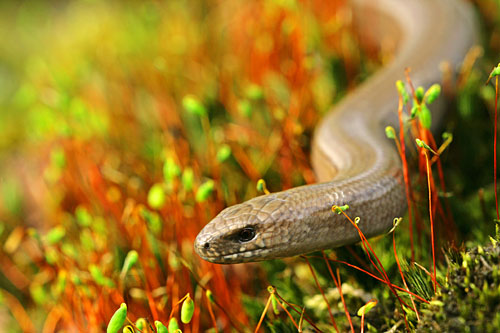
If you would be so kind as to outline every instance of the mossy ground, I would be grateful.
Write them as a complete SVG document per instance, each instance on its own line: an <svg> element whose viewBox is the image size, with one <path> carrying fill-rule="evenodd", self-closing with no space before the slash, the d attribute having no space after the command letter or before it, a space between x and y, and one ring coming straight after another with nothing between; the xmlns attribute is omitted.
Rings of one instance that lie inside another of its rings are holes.
<svg viewBox="0 0 500 333"><path fill-rule="evenodd" d="M463 251L446 255L448 271L442 288L432 299L431 304L422 310L422 318L417 327L417 331L425 332L429 331L442 332L498 332L500 324L500 249L498 236L491 239L491 244L484 246L479 246Z"/></svg>

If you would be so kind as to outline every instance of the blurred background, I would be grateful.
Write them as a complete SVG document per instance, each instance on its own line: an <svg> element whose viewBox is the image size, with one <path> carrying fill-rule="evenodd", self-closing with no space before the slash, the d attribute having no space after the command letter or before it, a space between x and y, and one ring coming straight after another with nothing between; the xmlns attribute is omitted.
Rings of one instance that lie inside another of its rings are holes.
<svg viewBox="0 0 500 333"><path fill-rule="evenodd" d="M152 326L155 319L165 323L180 314L177 302L189 292L196 305L191 323L179 324L184 332L254 330L267 301L267 285L274 284L285 299L306 309L320 329L331 330L328 313L306 264L299 258L244 265L224 266L205 263L194 253L192 245L198 231L223 208L260 194L255 185L262 178L272 192L315 181L309 162L309 147L315 124L333 104L391 58L389 51L360 39L352 25L352 11L344 0L328 1L305 0L123 1L75 0L71 1L1 1L0 13L0 330L6 332L34 331L53 332L102 332L119 304L126 301L131 322L144 317ZM463 80L450 83L450 95L457 96L443 128L454 133L455 140L443 160L456 229L455 244L480 245L494 230L492 135L495 87L484 84L500 53L500 2L492 0L477 0L473 3L480 18L482 53L478 53ZM380 309L395 309L386 288L360 273L338 266L352 292L347 294L354 313L366 301L363 291L388 300ZM281 332L295 329L288 317L282 313L270 318L264 330ZM312 261L322 283L329 286L334 302L339 302L324 263ZM341 249L335 255L355 263L353 255L363 255L361 248ZM424 230L416 258L426 263L429 257ZM381 255L384 265L397 276L393 254ZM125 256L137 250L139 260L129 269L124 269ZM395 318L372 318L373 327L390 327ZM339 327L349 328L342 307L338 307ZM401 245L399 256L409 258L409 248ZM380 240L376 246L382 250L391 244ZM403 245L408 239L404 232L400 237ZM214 303L205 295L210 289ZM450 239L442 237L441 247Z"/></svg>

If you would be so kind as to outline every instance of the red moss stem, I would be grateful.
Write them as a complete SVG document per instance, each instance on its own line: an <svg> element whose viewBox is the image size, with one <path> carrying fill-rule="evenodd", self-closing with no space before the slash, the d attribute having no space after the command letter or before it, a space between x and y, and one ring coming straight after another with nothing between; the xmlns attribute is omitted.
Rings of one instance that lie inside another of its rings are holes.
<svg viewBox="0 0 500 333"><path fill-rule="evenodd" d="M434 226L432 198L431 175L428 154L426 150L424 150L426 165L428 191L429 209L430 224L431 242L433 262L433 274L432 278L434 287L434 293L437 289L436 272L435 247L434 240Z"/></svg>
<svg viewBox="0 0 500 333"><path fill-rule="evenodd" d="M355 332L349 312L346 305L342 291L339 271L338 267L336 271L337 275L337 280L335 277L332 270L328 259L324 251L322 251L323 256L324 260L327 265L330 274L339 292L346 316L350 325L352 333L356 333Z"/></svg>
<svg viewBox="0 0 500 333"><path fill-rule="evenodd" d="M337 326L331 310L331 308L322 288L317 278L313 268L310 263L307 257L303 256L311 272L317 286L319 290L322 295L325 302L327 306L330 318L331 321L334 327L337 332L340 332Z"/></svg>
<svg viewBox="0 0 500 333"><path fill-rule="evenodd" d="M498 76L496 76L495 79L495 102L494 123L494 185L495 197L495 201L497 220L500 220L499 209L498 201L497 184L497 123L498 107L497 109L498 103Z"/></svg>

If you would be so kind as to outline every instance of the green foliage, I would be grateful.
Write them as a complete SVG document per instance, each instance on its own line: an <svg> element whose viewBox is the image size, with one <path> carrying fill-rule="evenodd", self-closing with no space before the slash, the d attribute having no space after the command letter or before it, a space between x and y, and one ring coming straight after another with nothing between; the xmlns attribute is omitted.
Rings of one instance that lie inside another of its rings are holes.
<svg viewBox="0 0 500 333"><path fill-rule="evenodd" d="M416 265L410 265L405 261L403 261L402 266L403 272L405 273L405 277L409 287L413 292L425 299L429 300L433 297L434 293L431 279L429 275L421 268Z"/></svg>
<svg viewBox="0 0 500 333"><path fill-rule="evenodd" d="M427 129L430 129L431 125L431 113L429 109L426 105L427 104L422 104L420 109L419 118L420 121L423 127Z"/></svg>
<svg viewBox="0 0 500 333"><path fill-rule="evenodd" d="M275 319L272 321L267 321L266 324L268 331L274 333L293 333L297 332L297 329L289 321L285 321L280 319ZM307 324L303 325L306 327L311 327Z"/></svg>

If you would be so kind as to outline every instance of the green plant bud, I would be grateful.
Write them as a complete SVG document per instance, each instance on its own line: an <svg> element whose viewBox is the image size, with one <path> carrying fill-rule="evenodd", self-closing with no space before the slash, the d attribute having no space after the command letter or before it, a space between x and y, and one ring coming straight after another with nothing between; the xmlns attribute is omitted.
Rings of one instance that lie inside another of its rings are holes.
<svg viewBox="0 0 500 333"><path fill-rule="evenodd" d="M267 192L267 188L266 183L264 179L259 179L256 185L256 187L257 191L265 193Z"/></svg>
<svg viewBox="0 0 500 333"><path fill-rule="evenodd" d="M377 305L377 301L373 300L371 301L370 301L358 309L357 314L359 316L361 316L367 313L376 305Z"/></svg>
<svg viewBox="0 0 500 333"><path fill-rule="evenodd" d="M47 247L45 250L45 258L48 264L52 265L56 264L59 260L60 258L59 253L55 248L51 246L52 247Z"/></svg>
<svg viewBox="0 0 500 333"><path fill-rule="evenodd" d="M61 245L61 249L62 253L69 257L73 259L78 259L76 258L80 255L74 245L67 242L66 242Z"/></svg>
<svg viewBox="0 0 500 333"><path fill-rule="evenodd" d="M170 331L163 323L159 321L155 321L154 323L157 330L157 333L169 333ZM171 318L174 319L176 318Z"/></svg>
<svg viewBox="0 0 500 333"><path fill-rule="evenodd" d="M250 84L246 90L246 94L249 99L258 100L258 99L262 99L264 95L262 88L259 85L255 84Z"/></svg>
<svg viewBox="0 0 500 333"><path fill-rule="evenodd" d="M400 80L396 81L396 87L398 91L398 93L402 96L403 100L404 105L405 104L407 103L409 99L409 95L405 88L405 87L404 83Z"/></svg>
<svg viewBox="0 0 500 333"><path fill-rule="evenodd" d="M426 95L426 103L430 104L434 102L439 96L441 92L441 88L439 84L433 84L427 91L425 95Z"/></svg>
<svg viewBox="0 0 500 333"><path fill-rule="evenodd" d="M490 79L496 76L500 75L500 63L497 67L493 68L492 72L490 73L489 78Z"/></svg>
<svg viewBox="0 0 500 333"><path fill-rule="evenodd" d="M442 137L443 140L452 140L453 138L453 134L448 132L443 132Z"/></svg>
<svg viewBox="0 0 500 333"><path fill-rule="evenodd" d="M394 139L396 138L396 134L395 129L391 126L387 126L385 129L386 137L390 139Z"/></svg>
<svg viewBox="0 0 500 333"><path fill-rule="evenodd" d="M80 205L75 210L75 216L77 221L80 226L89 227L92 223L92 217L85 207Z"/></svg>
<svg viewBox="0 0 500 333"><path fill-rule="evenodd" d="M193 316L194 312L194 303L192 299L190 297L189 292L186 298L183 302L181 309L181 320L184 324L188 324L191 320Z"/></svg>
<svg viewBox="0 0 500 333"><path fill-rule="evenodd" d="M239 112L244 116L248 118L251 117L252 113L252 107L249 101L247 100L243 100L238 102L238 106L237 107Z"/></svg>
<svg viewBox="0 0 500 333"><path fill-rule="evenodd" d="M214 190L215 184L213 180L209 179L209 180L202 184L198 189L196 193L195 198L197 202L203 202L207 200L210 196Z"/></svg>
<svg viewBox="0 0 500 333"><path fill-rule="evenodd" d="M422 103L424 96L424 88L420 86L415 90L415 96L418 103L418 104Z"/></svg>
<svg viewBox="0 0 500 333"><path fill-rule="evenodd" d="M186 168L185 168L182 174L182 178L181 180L185 191L191 191L193 187L194 174L192 168L188 167Z"/></svg>
<svg viewBox="0 0 500 333"><path fill-rule="evenodd" d="M116 333L123 325L125 321L127 313L127 306L125 303L121 303L119 309L115 311L108 324L106 333Z"/></svg>
<svg viewBox="0 0 500 333"><path fill-rule="evenodd" d="M58 273L57 278L56 289L59 294L60 294L65 290L68 276L68 272L65 270L60 270Z"/></svg>
<svg viewBox="0 0 500 333"><path fill-rule="evenodd" d="M419 109L420 109L418 105L414 105L411 110L410 115L411 119L414 119L417 115L419 113Z"/></svg>
<svg viewBox="0 0 500 333"><path fill-rule="evenodd" d="M214 300L212 292L209 290L206 291L206 296L208 300L212 303L214 303Z"/></svg>
<svg viewBox="0 0 500 333"><path fill-rule="evenodd" d="M421 107L421 111L419 114L419 118L420 122L424 128L429 129L430 129L432 119L430 110L428 108L425 104L422 104Z"/></svg>
<svg viewBox="0 0 500 333"><path fill-rule="evenodd" d="M167 158L164 163L163 166L163 174L165 182L170 183L175 177L179 176L181 171L179 166L176 163L173 158Z"/></svg>
<svg viewBox="0 0 500 333"><path fill-rule="evenodd" d="M32 283L29 288L30 293L31 297L35 303L41 305L45 304L48 299L48 295L44 287L41 285L37 283Z"/></svg>
<svg viewBox="0 0 500 333"><path fill-rule="evenodd" d="M400 218L394 218L393 222L393 226L389 232L387 233L389 234L395 231L395 230L399 225L403 219L404 218L398 217Z"/></svg>
<svg viewBox="0 0 500 333"><path fill-rule="evenodd" d="M135 333L135 332L134 328L130 325L128 325L124 327L122 331L122 333Z"/></svg>
<svg viewBox="0 0 500 333"><path fill-rule="evenodd" d="M147 326L147 323L145 319L143 318L138 318L135 323L135 326L139 329L141 330L145 330Z"/></svg>
<svg viewBox="0 0 500 333"><path fill-rule="evenodd" d="M179 328L179 326L176 318L174 317L170 319L168 326L168 333L175 333Z"/></svg>
<svg viewBox="0 0 500 333"><path fill-rule="evenodd" d="M184 109L189 112L196 115L200 116L204 116L208 113L203 105L195 96L192 95L188 95L183 98L182 103Z"/></svg>
<svg viewBox="0 0 500 333"><path fill-rule="evenodd" d="M423 148L430 151L433 151L430 146L429 146L423 141L419 139L415 139L415 141L418 147Z"/></svg>
<svg viewBox="0 0 500 333"><path fill-rule="evenodd" d="M338 214L340 215L343 212L349 209L349 207L346 203L346 205L340 206L336 206L336 205L332 207L332 210Z"/></svg>
<svg viewBox="0 0 500 333"><path fill-rule="evenodd" d="M230 157L231 153L231 148L227 145L223 145L218 149L216 157L218 161L219 162L221 163L225 161Z"/></svg>
<svg viewBox="0 0 500 333"><path fill-rule="evenodd" d="M432 300L431 299L430 304L434 306L443 307L444 305L445 304L441 301L437 300Z"/></svg>
<svg viewBox="0 0 500 333"><path fill-rule="evenodd" d="M125 258L124 263L122 269L122 274L126 274L137 262L138 258L138 252L134 250L132 250L128 252Z"/></svg>
<svg viewBox="0 0 500 333"><path fill-rule="evenodd" d="M152 208L156 209L160 209L164 204L166 200L166 195L164 191L163 184L157 183L150 188L147 198L148 205Z"/></svg>
<svg viewBox="0 0 500 333"><path fill-rule="evenodd" d="M114 285L113 281L103 275L101 271L97 265L93 264L92 263L89 267L89 271L92 277L97 284L102 286L113 287Z"/></svg>
<svg viewBox="0 0 500 333"><path fill-rule="evenodd" d="M62 226L58 226L53 228L47 233L46 238L47 242L52 245L53 244L59 243L65 235L66 231L64 227Z"/></svg>

